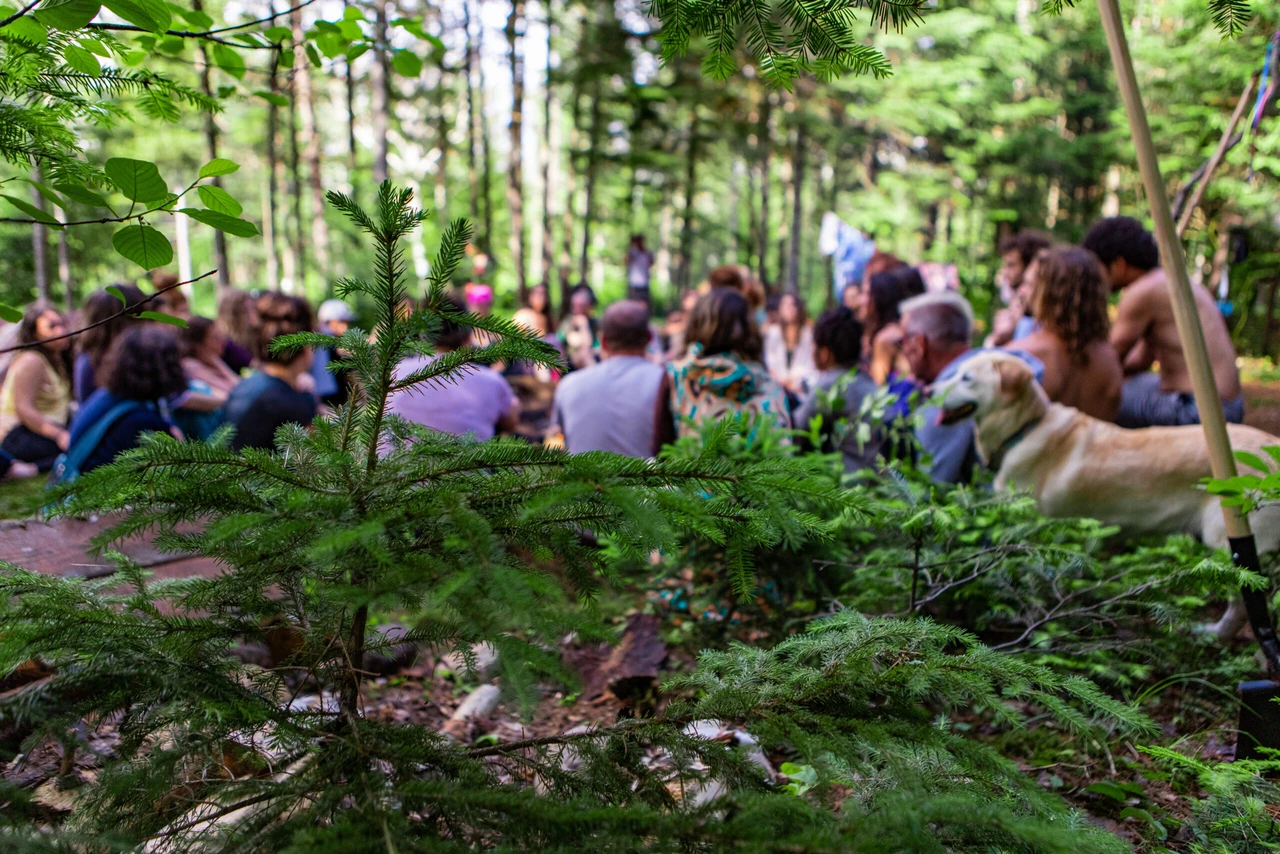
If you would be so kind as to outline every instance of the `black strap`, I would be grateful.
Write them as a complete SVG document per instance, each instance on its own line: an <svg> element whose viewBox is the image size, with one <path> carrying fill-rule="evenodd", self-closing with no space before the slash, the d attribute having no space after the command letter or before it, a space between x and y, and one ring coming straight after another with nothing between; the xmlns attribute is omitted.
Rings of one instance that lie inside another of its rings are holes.
<svg viewBox="0 0 1280 854"><path fill-rule="evenodd" d="M1262 650L1269 668L1276 674L1280 674L1280 643L1268 607L1268 599L1265 589L1242 588L1241 593L1252 630ZM1234 565L1262 575L1256 543L1253 535L1228 539Z"/></svg>

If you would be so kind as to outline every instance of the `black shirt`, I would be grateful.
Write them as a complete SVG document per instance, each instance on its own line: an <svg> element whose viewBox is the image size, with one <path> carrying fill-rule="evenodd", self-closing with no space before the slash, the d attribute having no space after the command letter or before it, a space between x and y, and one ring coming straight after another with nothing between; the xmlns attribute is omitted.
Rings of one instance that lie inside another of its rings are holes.
<svg viewBox="0 0 1280 854"><path fill-rule="evenodd" d="M232 444L233 449L238 450L248 447L269 450L275 449L274 436L277 428L290 423L308 425L315 417L317 410L316 400L310 393L298 391L281 379L257 372L237 385L229 396L223 409L225 420L236 428Z"/></svg>

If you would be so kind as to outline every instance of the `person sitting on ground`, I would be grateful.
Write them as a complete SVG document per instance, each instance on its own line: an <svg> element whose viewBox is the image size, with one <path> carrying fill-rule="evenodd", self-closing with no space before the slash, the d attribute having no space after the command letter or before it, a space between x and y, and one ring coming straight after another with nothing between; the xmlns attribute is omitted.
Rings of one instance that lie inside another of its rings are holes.
<svg viewBox="0 0 1280 854"><path fill-rule="evenodd" d="M328 368L337 357L333 346L315 349L310 374L314 383L314 393L321 402L329 406L339 406L345 403L349 396L348 372L342 371L335 373ZM348 304L340 299L329 299L322 303L317 312L318 332L336 338L344 334L356 317Z"/></svg>
<svg viewBox="0 0 1280 854"><path fill-rule="evenodd" d="M19 326L15 344L28 346L18 353L8 371L0 391L0 449L12 459L25 463L34 463L39 472L50 471L58 454L69 446L68 424L71 401L68 356L71 339L65 336L68 330L63 316L47 302L38 301L27 309Z"/></svg>
<svg viewBox="0 0 1280 854"><path fill-rule="evenodd" d="M923 294L926 290L923 280L916 268L903 265L871 276L863 294L859 317L864 326L863 352L870 355L867 370L872 379L879 384L886 384L891 374L905 374L907 365L896 360L897 346L895 327L901 315L900 305L907 299Z"/></svg>
<svg viewBox="0 0 1280 854"><path fill-rule="evenodd" d="M113 286L126 299L123 303L116 295L106 290L96 291L88 297L81 312L80 327L87 327L76 339L77 354L74 362L72 386L76 402L82 403L98 388L97 368L115 338L132 325L138 323L136 312L140 310L145 297L141 289L131 284L121 283Z"/></svg>
<svg viewBox="0 0 1280 854"><path fill-rule="evenodd" d="M304 299L275 292L266 292L256 301L254 312L259 321L254 357L260 367L257 371L237 385L228 396L223 412L225 421L233 425L235 432L231 445L236 450L247 448L270 450L275 448L275 433L286 424L309 425L317 414L318 404L312 392L309 371L312 360L311 347L304 347L286 351L272 351L271 344L278 336L312 331L313 325L311 309Z"/></svg>
<svg viewBox="0 0 1280 854"><path fill-rule="evenodd" d="M778 322L766 327L764 342L764 362L774 379L794 395L801 395L807 391L817 372L814 360L814 325L809 321L804 303L797 295L788 293L780 296L778 304Z"/></svg>
<svg viewBox="0 0 1280 854"><path fill-rule="evenodd" d="M951 290L915 296L901 304L901 348L921 396L927 394L930 387L952 377L972 352L970 348L973 323L972 309L967 300ZM935 483L970 483L978 461L974 439L974 428L971 418L949 426L939 423L940 409L934 405L923 405L917 422L916 439L931 458L926 471Z"/></svg>
<svg viewBox="0 0 1280 854"><path fill-rule="evenodd" d="M188 387L181 363L181 346L174 331L152 324L139 324L126 329L112 344L101 364L102 385L86 401L71 426L68 458L77 457L78 473L86 473L111 462L121 453L139 446L143 435L152 432L167 432L181 440L184 435L166 414L166 400L183 392Z"/></svg>
<svg viewBox="0 0 1280 854"><path fill-rule="evenodd" d="M185 320L192 316L187 294L183 292L183 287L178 287L179 277L173 273L156 270L151 273L150 280L154 290L161 293L152 300L151 304L153 309Z"/></svg>
<svg viewBox="0 0 1280 854"><path fill-rule="evenodd" d="M1109 339L1129 378L1125 381L1116 423L1123 427L1174 426L1200 423L1200 415L1195 402L1188 364L1175 321L1170 288L1160 262L1156 241L1135 218L1115 216L1095 224L1086 235L1082 245L1099 258L1111 289L1123 291ZM1191 285L1224 416L1228 422L1241 423L1244 417L1244 403L1234 347L1227 324L1210 292L1199 284ZM1149 370L1158 361L1159 374Z"/></svg>
<svg viewBox="0 0 1280 854"><path fill-rule="evenodd" d="M600 326L602 362L566 376L556 389L553 407L553 423L563 434L565 448L570 452L607 451L634 457L649 457L653 451L654 410L664 374L664 369L646 359L645 353L651 337L647 305L639 301L623 301L612 305L604 312Z"/></svg>
<svg viewBox="0 0 1280 854"><path fill-rule="evenodd" d="M684 357L668 365L656 406L655 450L674 441L677 436L696 435L701 426L728 416L743 416L753 422L759 419L769 420L785 431L791 424L785 393L761 364L762 343L747 296L728 288L716 288L699 298L692 311L687 330L687 351Z"/></svg>
<svg viewBox="0 0 1280 854"><path fill-rule="evenodd" d="M665 326L666 344L666 351L664 361L671 361L682 356L685 350L685 336L688 320L699 297L697 290L685 290L681 295L679 307L668 315Z"/></svg>
<svg viewBox="0 0 1280 854"><path fill-rule="evenodd" d="M842 306L821 315L813 328L816 366L820 372L814 380L815 389L793 413L793 424L801 431L810 432L820 417L824 451L841 450L846 471L855 471L874 466L881 449L881 441L875 433L867 442L859 438L857 428L862 416L863 401L877 392L877 385L867 374L859 369L863 332L862 326L849 308Z"/></svg>
<svg viewBox="0 0 1280 854"><path fill-rule="evenodd" d="M593 314L598 301L593 290L587 284L579 284L572 291L570 297L570 314L561 322L558 333L563 352L567 354L570 369L574 370L588 367L598 362L598 324Z"/></svg>
<svg viewBox="0 0 1280 854"><path fill-rule="evenodd" d="M1002 264L997 274L997 281L1001 295L1006 307L997 312L993 320L991 333L986 340L986 347L999 347L1026 337L1035 329L1035 321L1032 315L1034 283L1033 267L1039 254L1053 246L1053 238L1044 232L1028 229L1003 239L999 246Z"/></svg>
<svg viewBox="0 0 1280 854"><path fill-rule="evenodd" d="M183 353L181 365L187 380L187 393L182 400L182 406L173 413L175 422L187 437L208 439L223 422L223 409L230 394L242 378L230 369L221 358L226 342L212 319L192 316L180 337Z"/></svg>
<svg viewBox="0 0 1280 854"><path fill-rule="evenodd" d="M246 291L230 290L219 299L216 322L225 342L222 360L238 375L251 366L257 343L259 319L256 308L256 300L252 294Z"/></svg>
<svg viewBox="0 0 1280 854"><path fill-rule="evenodd" d="M550 296L550 289L547 283L541 282L529 288L522 306L513 316L513 322L545 338L555 334L555 325L551 315Z"/></svg>
<svg viewBox="0 0 1280 854"><path fill-rule="evenodd" d="M398 391L389 398L388 411L403 419L438 431L483 441L502 433L513 433L518 423L519 402L507 380L500 373L472 363L450 376L447 382L427 382ZM471 346L471 329L442 318L442 326L434 342L436 355L410 357L397 366L395 375L398 381L429 366L441 355ZM467 308L460 300L450 299L449 306L462 313Z"/></svg>
<svg viewBox="0 0 1280 854"><path fill-rule="evenodd" d="M857 318L861 315L863 310L863 299L872 277L883 272L889 272L909 266L891 253L875 250L864 268L861 280L845 286L841 293L841 303L852 310Z"/></svg>
<svg viewBox="0 0 1280 854"><path fill-rule="evenodd" d="M1088 251L1073 245L1046 250L1038 261L1031 305L1037 330L1016 342L1018 347L1039 359L1045 365L1041 384L1051 401L1076 408L1096 418L1112 422L1120 405L1123 372L1119 361L1108 340L1107 290L1096 258Z"/></svg>

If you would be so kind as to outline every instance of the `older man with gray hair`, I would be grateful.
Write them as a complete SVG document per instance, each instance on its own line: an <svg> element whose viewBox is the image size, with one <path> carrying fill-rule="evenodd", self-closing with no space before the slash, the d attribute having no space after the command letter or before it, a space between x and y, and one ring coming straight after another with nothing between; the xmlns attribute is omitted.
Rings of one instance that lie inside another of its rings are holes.
<svg viewBox="0 0 1280 854"><path fill-rule="evenodd" d="M556 390L553 408L553 422L563 434L565 448L572 453L591 451L608 451L634 457L652 456L654 441L654 412L664 370L644 357L651 337L648 308L642 301L628 300L611 305L602 316L599 331L603 361L565 376Z"/></svg>

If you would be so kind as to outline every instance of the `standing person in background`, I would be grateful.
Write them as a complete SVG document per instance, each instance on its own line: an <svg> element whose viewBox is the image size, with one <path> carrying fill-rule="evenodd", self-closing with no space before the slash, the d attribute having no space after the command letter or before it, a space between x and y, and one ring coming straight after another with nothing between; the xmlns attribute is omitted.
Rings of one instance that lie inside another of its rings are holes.
<svg viewBox="0 0 1280 854"><path fill-rule="evenodd" d="M870 353L868 371L872 379L879 384L884 384L892 374L904 374L909 367L896 358L899 348L897 322L900 316L900 306L905 300L924 294L926 285L914 267L902 266L872 275L863 292L859 320L865 325L863 353Z"/></svg>
<svg viewBox="0 0 1280 854"><path fill-rule="evenodd" d="M192 317L181 333L182 355L181 366L186 378L188 394L184 398L181 407L173 413L175 422L186 436L207 440L223 421L223 408L230 394L241 378L223 362L221 355L225 347L225 340L213 320L202 317Z"/></svg>
<svg viewBox="0 0 1280 854"><path fill-rule="evenodd" d="M500 373L472 363L445 382L431 382L409 387L394 393L388 401L388 411L405 420L439 431L482 441L493 438L498 432L512 433L518 424L519 402L506 379ZM470 346L472 329L443 319L441 329L434 343L435 355L409 357L396 367L395 378L401 380L429 366L440 356ZM456 300L449 300L456 311L465 311L465 306Z"/></svg>
<svg viewBox="0 0 1280 854"><path fill-rule="evenodd" d="M612 304L603 314L600 330L603 359L600 363L566 376L556 389L552 423L563 432L565 447L569 452L608 451L634 457L647 457L653 453L654 410L664 374L663 368L647 360L645 353L651 337L647 304L632 300Z"/></svg>
<svg viewBox="0 0 1280 854"><path fill-rule="evenodd" d="M105 290L96 291L88 297L83 308L80 325L88 328L78 336L76 341L78 352L74 361L72 386L75 400L82 404L98 386L96 369L115 338L130 326L139 322L134 314L146 298L141 289L131 284L121 283L113 286L125 297L123 305L117 296ZM122 309L129 309L128 313L121 313Z"/></svg>
<svg viewBox="0 0 1280 854"><path fill-rule="evenodd" d="M695 435L701 426L726 416L741 415L753 422L762 418L785 430L791 425L786 396L781 386L775 382L761 363L763 347L759 330L754 321L750 304L744 294L729 288L715 288L699 299L692 312L686 332L687 348L685 357L668 365L655 412L655 451L678 436Z"/></svg>
<svg viewBox="0 0 1280 854"><path fill-rule="evenodd" d="M143 435L152 432L167 432L180 440L184 436L165 412L165 400L183 392L188 387L181 364L181 349L175 332L155 324L138 324L124 331L112 344L101 364L102 386L91 395L72 424L67 458L76 473L85 473L113 461L119 454L138 446Z"/></svg>
<svg viewBox="0 0 1280 854"><path fill-rule="evenodd" d="M1160 263L1158 248L1153 236L1131 217L1114 217L1097 222L1087 233L1082 244L1098 258L1111 289L1122 293L1109 339L1129 378L1123 385L1121 405L1115 421L1122 427L1177 426L1201 423L1187 362L1174 317L1170 287ZM1193 282L1192 289L1224 416L1229 423L1243 422L1244 404L1234 348L1226 322L1209 290ZM1159 374L1149 369L1158 361Z"/></svg>
<svg viewBox="0 0 1280 854"><path fill-rule="evenodd" d="M335 373L329 369L330 363L338 358L334 347L316 348L310 372L314 382L314 393L321 402L330 406L338 406L346 403L349 393L346 371ZM348 304L340 299L329 299L322 303L317 312L318 332L336 338L344 334L356 317Z"/></svg>
<svg viewBox="0 0 1280 854"><path fill-rule="evenodd" d="M1016 341L1017 348L1033 355L1043 363L1044 371L1041 383L1051 401L1076 408L1089 415L1107 421L1113 421L1120 405L1124 371L1109 341L1108 291L1096 258L1088 251L1073 245L1043 251L1035 266L1036 278L1031 284L1031 307L1036 329L1029 335Z"/></svg>
<svg viewBox="0 0 1280 854"><path fill-rule="evenodd" d="M1053 246L1053 238L1044 232L1033 230L1024 230L1002 240L999 246L1002 262L996 278L997 285L1006 307L997 312L993 320L991 333L986 342L987 347L999 347L1026 337L1035 329L1035 319L1031 316L1035 276L1033 268L1039 255Z"/></svg>
<svg viewBox="0 0 1280 854"><path fill-rule="evenodd" d="M26 463L34 463L39 472L49 471L59 453L69 446L69 434L67 427L70 413L71 391L68 354L71 343L70 338L56 338L67 333L65 320L59 312L46 302L37 302L27 308L19 327L16 343L23 346L46 342L22 351L16 356L7 373L0 393L0 449L10 458Z"/></svg>
<svg viewBox="0 0 1280 854"><path fill-rule="evenodd" d="M651 305L650 289L651 269L654 262L654 254L647 249L643 235L633 235L626 256L626 263L628 279L628 299L641 302L647 306Z"/></svg>
<svg viewBox="0 0 1280 854"><path fill-rule="evenodd" d="M593 290L587 284L579 284L572 291L570 297L570 313L562 322L557 333L571 369L576 370L595 364L598 359L596 349L598 345L598 324L593 314L598 301Z"/></svg>
<svg viewBox="0 0 1280 854"><path fill-rule="evenodd" d="M318 404L310 389L311 348L305 347L287 352L273 352L270 345L279 336L313 331L313 321L310 307L303 299L275 292L267 292L256 301L255 314L259 321L254 354L260 369L238 384L230 394L224 408L225 420L236 428L231 447L238 451L244 448L274 449L276 430L286 424L309 425L317 413Z"/></svg>
<svg viewBox="0 0 1280 854"><path fill-rule="evenodd" d="M179 282L179 277L172 273L155 270L150 275L150 279L154 292L165 291L152 301L153 309L185 320L191 316L189 301L187 296L183 291L182 287L176 287Z"/></svg>
<svg viewBox="0 0 1280 854"><path fill-rule="evenodd" d="M809 321L804 303L796 295L788 293L780 296L778 304L778 322L770 325L765 329L764 344L764 362L774 379L794 395L803 395L817 374L814 358L813 324Z"/></svg>
<svg viewBox="0 0 1280 854"><path fill-rule="evenodd" d="M258 318L255 298L249 292L232 290L223 295L219 302L216 322L226 344L221 358L237 375L251 366L258 336Z"/></svg>

